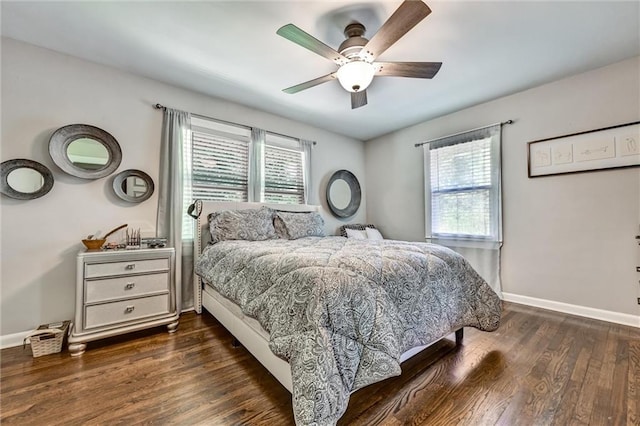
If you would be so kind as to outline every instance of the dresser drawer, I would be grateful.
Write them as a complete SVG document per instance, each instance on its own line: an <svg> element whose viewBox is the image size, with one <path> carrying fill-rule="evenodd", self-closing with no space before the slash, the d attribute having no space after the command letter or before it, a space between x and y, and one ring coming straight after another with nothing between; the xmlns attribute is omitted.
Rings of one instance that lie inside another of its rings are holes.
<svg viewBox="0 0 640 426"><path fill-rule="evenodd" d="M87 329L119 323L127 322L147 317L169 313L169 295L166 294L129 300L86 306L85 327Z"/></svg>
<svg viewBox="0 0 640 426"><path fill-rule="evenodd" d="M85 303L89 303L142 296L146 294L169 291L169 274L166 272L153 274L143 275L136 275L86 281L85 294Z"/></svg>
<svg viewBox="0 0 640 426"><path fill-rule="evenodd" d="M168 258L161 258L159 259L151 259L124 261L120 262L102 263L89 263L85 265L85 278L89 278L107 276L140 273L159 271L168 271L170 262Z"/></svg>

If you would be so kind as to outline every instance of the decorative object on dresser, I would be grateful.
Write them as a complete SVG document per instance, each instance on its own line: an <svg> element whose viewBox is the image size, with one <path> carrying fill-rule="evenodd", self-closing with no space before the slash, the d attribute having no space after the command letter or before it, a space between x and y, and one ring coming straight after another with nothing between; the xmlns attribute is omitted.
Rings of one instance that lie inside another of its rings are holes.
<svg viewBox="0 0 640 426"><path fill-rule="evenodd" d="M140 203L150 198L154 191L154 183L152 178L146 173L140 170L130 169L119 173L113 178L113 188L116 195L122 200L133 203Z"/></svg>
<svg viewBox="0 0 640 426"><path fill-rule="evenodd" d="M350 172L346 170L339 170L333 174L330 178L326 188L326 197L329 208L334 216L342 218L347 218L353 216L359 208L361 200L361 189L357 178Z"/></svg>
<svg viewBox="0 0 640 426"><path fill-rule="evenodd" d="M85 239L81 240L86 247L86 248L90 250L98 250L102 248L106 241L108 236L109 236L121 229L122 229L128 226L126 223L117 227L110 231L102 238L98 239L96 235L90 235Z"/></svg>
<svg viewBox="0 0 640 426"><path fill-rule="evenodd" d="M122 159L122 151L116 139L109 133L94 126L83 124L72 124L57 129L50 138L49 145L49 154L56 165L65 172L73 176L85 179L98 179L109 175L117 169Z"/></svg>
<svg viewBox="0 0 640 426"><path fill-rule="evenodd" d="M75 323L69 338L69 350L72 356L79 356L85 351L87 342L156 326L166 325L170 333L177 329L179 317L176 288L173 280L174 248L155 248L151 249L104 251L81 251L77 257L77 274Z"/></svg>
<svg viewBox="0 0 640 426"><path fill-rule="evenodd" d="M54 182L53 176L49 168L38 162L26 159L15 159L5 161L0 164L0 192L5 195L14 199L27 200L35 199L44 196L52 189Z"/></svg>
<svg viewBox="0 0 640 426"><path fill-rule="evenodd" d="M152 237L150 238L141 238L141 242L142 246L144 246L148 248L162 248L166 246L167 244L167 238L164 238Z"/></svg>
<svg viewBox="0 0 640 426"><path fill-rule="evenodd" d="M139 249L141 246L140 229L130 229L132 230L127 229L126 236L126 248L129 249Z"/></svg>

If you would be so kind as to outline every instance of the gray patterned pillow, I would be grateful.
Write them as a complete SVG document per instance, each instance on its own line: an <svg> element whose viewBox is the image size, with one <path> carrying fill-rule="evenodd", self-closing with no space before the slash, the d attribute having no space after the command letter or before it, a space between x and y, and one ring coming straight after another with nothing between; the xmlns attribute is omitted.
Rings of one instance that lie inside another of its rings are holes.
<svg viewBox="0 0 640 426"><path fill-rule="evenodd" d="M303 213L297 212L279 212L275 214L274 225L281 237L292 240L304 237L314 236L325 237L324 225L324 221L320 215L316 212L307 212Z"/></svg>
<svg viewBox="0 0 640 426"><path fill-rule="evenodd" d="M236 240L259 241L271 239L275 239L276 235L273 223L274 211L266 206L259 209L233 210L229 210L211 213L209 216L209 228L213 244L214 243L225 240Z"/></svg>
<svg viewBox="0 0 640 426"><path fill-rule="evenodd" d="M352 229L356 230L365 231L367 227L368 228L376 229L375 225L371 224L348 224L341 226L339 229L339 234L344 237L348 237L346 231L346 229Z"/></svg>

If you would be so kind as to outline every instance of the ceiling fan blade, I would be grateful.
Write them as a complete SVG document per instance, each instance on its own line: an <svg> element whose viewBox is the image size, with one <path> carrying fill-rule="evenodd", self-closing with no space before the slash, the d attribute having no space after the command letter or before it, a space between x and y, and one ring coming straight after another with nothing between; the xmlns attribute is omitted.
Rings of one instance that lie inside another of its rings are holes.
<svg viewBox="0 0 640 426"><path fill-rule="evenodd" d="M354 109L367 105L367 97L366 90L358 92L351 92L351 103L352 109Z"/></svg>
<svg viewBox="0 0 640 426"><path fill-rule="evenodd" d="M400 6L363 48L360 56L364 59L370 62L374 60L391 46L422 20L430 14L431 10L423 1L405 0Z"/></svg>
<svg viewBox="0 0 640 426"><path fill-rule="evenodd" d="M349 62L347 58L328 46L307 33L293 24L288 24L278 29L277 34L309 50L334 62L339 65Z"/></svg>
<svg viewBox="0 0 640 426"><path fill-rule="evenodd" d="M438 72L442 64L441 62L377 62L373 64L376 66L376 71L375 76L395 76L400 77L423 78L432 79Z"/></svg>
<svg viewBox="0 0 640 426"><path fill-rule="evenodd" d="M287 88L282 91L289 94L294 94L306 89L310 88L323 83L336 79L336 72L329 74L309 81Z"/></svg>

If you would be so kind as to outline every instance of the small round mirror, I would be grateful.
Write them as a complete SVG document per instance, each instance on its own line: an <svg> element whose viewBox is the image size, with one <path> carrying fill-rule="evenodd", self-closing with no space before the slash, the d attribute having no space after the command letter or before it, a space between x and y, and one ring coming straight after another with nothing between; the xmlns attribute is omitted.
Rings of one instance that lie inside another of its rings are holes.
<svg viewBox="0 0 640 426"><path fill-rule="evenodd" d="M31 194L40 190L44 184L44 178L42 174L34 169L24 167L13 169L7 176L7 181L9 186L13 189L19 192Z"/></svg>
<svg viewBox="0 0 640 426"><path fill-rule="evenodd" d="M347 182L341 179L338 179L334 181L329 189L330 194L329 195L335 207L339 209L344 209L348 206L351 199L351 190Z"/></svg>
<svg viewBox="0 0 640 426"><path fill-rule="evenodd" d="M149 175L139 170L130 169L119 173L114 177L113 186L114 191L118 197L128 202L137 203L144 201L151 197L154 191L154 185L153 181Z"/></svg>
<svg viewBox="0 0 640 426"><path fill-rule="evenodd" d="M89 138L80 138L70 142L67 147L66 152L68 158L74 166L78 167L85 170L97 170L102 168L109 163L109 152L105 146L99 141Z"/></svg>
<svg viewBox="0 0 640 426"><path fill-rule="evenodd" d="M54 163L64 171L70 175L86 179L96 179L107 176L116 170L120 164L122 157L121 149L115 138L107 132L94 126L82 124L74 124L59 128L52 135L49 142L49 152Z"/></svg>
<svg viewBox="0 0 640 426"><path fill-rule="evenodd" d="M131 197L136 198L144 197L147 192L148 186L146 180L136 176L129 176L121 182L122 191Z"/></svg>
<svg viewBox="0 0 640 426"><path fill-rule="evenodd" d="M53 186L53 176L50 170L45 166L40 163L31 160L21 159L4 161L0 166L0 192L12 198L27 200L41 197L50 191Z"/></svg>
<svg viewBox="0 0 640 426"><path fill-rule="evenodd" d="M350 172L346 170L339 170L332 175L327 185L326 192L327 203L331 212L337 217L346 218L353 216L357 211L360 205L361 199L361 189L357 178Z"/></svg>

